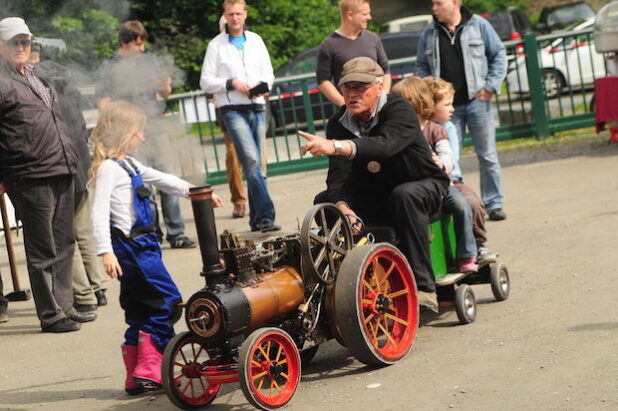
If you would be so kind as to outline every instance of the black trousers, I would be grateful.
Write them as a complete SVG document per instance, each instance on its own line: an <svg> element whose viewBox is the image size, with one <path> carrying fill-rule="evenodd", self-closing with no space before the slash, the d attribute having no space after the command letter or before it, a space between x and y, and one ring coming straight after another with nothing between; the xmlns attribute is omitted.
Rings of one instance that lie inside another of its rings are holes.
<svg viewBox="0 0 618 411"><path fill-rule="evenodd" d="M49 325L65 317L72 309L73 302L72 285L72 262L75 244L74 231L74 194L73 177L69 175L54 177L15 182L7 182L7 192L23 223L25 247L29 277L37 313L42 326Z"/></svg>
<svg viewBox="0 0 618 411"><path fill-rule="evenodd" d="M431 262L428 228L433 219L439 218L443 199L446 194L446 189L440 181L432 179L425 179L417 181L404 183L394 188L388 196L377 198L367 195L359 195L352 199L349 205L363 220L366 225L387 225L393 227L399 240L399 248L406 257L413 271L418 290L429 292L436 292L435 278ZM328 192L322 192L316 196L314 203L328 202Z"/></svg>
<svg viewBox="0 0 618 411"><path fill-rule="evenodd" d="M3 283L1 273L0 276L0 313L5 312L6 312L8 304L8 300L6 298L4 294L3 287Z"/></svg>

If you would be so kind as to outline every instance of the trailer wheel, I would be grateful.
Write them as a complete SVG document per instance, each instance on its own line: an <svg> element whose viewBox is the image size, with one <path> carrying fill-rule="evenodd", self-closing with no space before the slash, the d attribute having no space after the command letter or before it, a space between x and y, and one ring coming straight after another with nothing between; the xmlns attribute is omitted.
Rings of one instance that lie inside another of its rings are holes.
<svg viewBox="0 0 618 411"><path fill-rule="evenodd" d="M239 354L239 378L240 386L247 400L254 406L261 409L269 410L279 408L287 404L292 398L299 384L301 372L301 362L298 348L290 336L283 330L273 327L261 328L251 333L241 346Z"/></svg>
<svg viewBox="0 0 618 411"><path fill-rule="evenodd" d="M195 409L208 405L214 400L220 389L220 385L209 384L205 377L200 372L203 363L210 359L204 344L194 334L185 331L176 335L169 343L165 349L162 361L162 383L168 398L176 406L183 409Z"/></svg>
<svg viewBox="0 0 618 411"><path fill-rule="evenodd" d="M346 346L359 361L369 365L390 365L402 359L411 349L418 326L419 314L416 284L410 267L406 259L394 245L379 243L357 247L350 251L342 263L335 286L335 319Z"/></svg>
<svg viewBox="0 0 618 411"><path fill-rule="evenodd" d="M497 262L491 266L490 277L490 283L493 295L497 301L502 301L507 299L510 293L510 280L508 272L506 266L499 262Z"/></svg>
<svg viewBox="0 0 618 411"><path fill-rule="evenodd" d="M455 306L458 319L463 324L468 324L474 322L476 317L476 302L474 293L472 287L466 284L457 287L455 294Z"/></svg>

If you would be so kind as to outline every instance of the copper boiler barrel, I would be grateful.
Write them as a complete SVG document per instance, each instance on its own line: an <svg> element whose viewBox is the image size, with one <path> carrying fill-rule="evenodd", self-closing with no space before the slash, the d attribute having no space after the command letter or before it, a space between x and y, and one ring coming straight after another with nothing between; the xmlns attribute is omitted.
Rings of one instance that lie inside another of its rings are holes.
<svg viewBox="0 0 618 411"><path fill-rule="evenodd" d="M245 295L249 304L250 310L250 327L258 326L271 320L283 317L292 311L297 309L300 304L304 302L304 287L301 275L294 268L285 266L275 271L259 275L260 282L254 286L244 287L241 290Z"/></svg>

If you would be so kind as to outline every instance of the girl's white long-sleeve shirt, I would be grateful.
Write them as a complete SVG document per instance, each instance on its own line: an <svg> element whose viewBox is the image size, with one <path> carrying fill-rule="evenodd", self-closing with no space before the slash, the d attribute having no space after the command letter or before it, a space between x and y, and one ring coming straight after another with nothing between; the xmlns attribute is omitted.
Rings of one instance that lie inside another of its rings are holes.
<svg viewBox="0 0 618 411"><path fill-rule="evenodd" d="M114 161L108 159L101 164L97 171L92 212L93 231L98 255L109 252L113 252L111 240L110 225L119 229L128 237L136 219L133 190L130 176L127 171ZM188 197L189 191L189 183L177 177L143 165L138 161L132 158L135 165L140 172L145 184L151 184L162 191L172 195ZM130 163L125 162L130 169Z"/></svg>

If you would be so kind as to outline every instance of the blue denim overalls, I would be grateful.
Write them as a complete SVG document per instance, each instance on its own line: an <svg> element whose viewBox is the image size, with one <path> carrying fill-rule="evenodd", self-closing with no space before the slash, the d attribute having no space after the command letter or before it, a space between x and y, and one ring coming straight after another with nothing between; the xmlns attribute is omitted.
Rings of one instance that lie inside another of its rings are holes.
<svg viewBox="0 0 618 411"><path fill-rule="evenodd" d="M173 325L179 318L181 311L177 304L181 302L181 295L162 261L161 250L154 231L154 217L150 205L149 190L144 187L142 176L132 160L127 157L125 161L114 159L131 177L133 192L133 200L136 218L129 237L116 228L111 228L113 249L124 274L119 277L121 284L120 303L125 312L125 320L129 327L125 333L125 345L138 345L138 330L152 335L153 340L161 353L169 341L175 334Z"/></svg>

